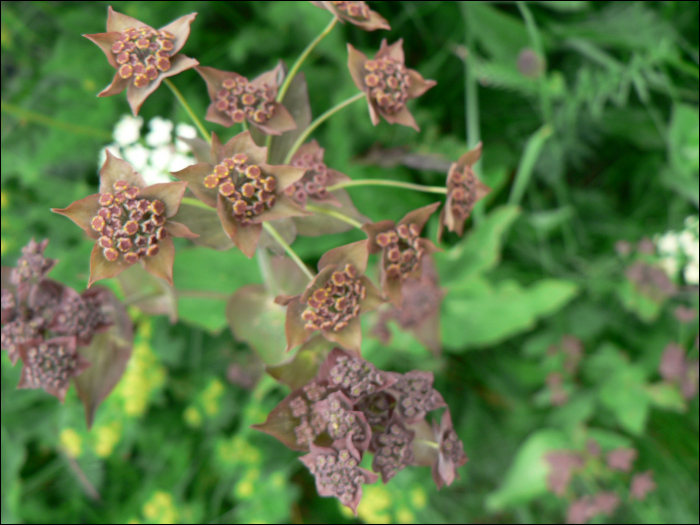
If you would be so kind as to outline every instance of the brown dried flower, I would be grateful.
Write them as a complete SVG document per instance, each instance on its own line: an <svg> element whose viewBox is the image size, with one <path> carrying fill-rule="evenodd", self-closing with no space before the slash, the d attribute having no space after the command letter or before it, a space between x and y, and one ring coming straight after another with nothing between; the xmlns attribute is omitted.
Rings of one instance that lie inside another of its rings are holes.
<svg viewBox="0 0 700 525"><path fill-rule="evenodd" d="M379 50L371 61L365 54L355 49L352 45L348 44L348 66L352 77L359 90L366 93L372 123L376 126L379 122L380 115L388 122L392 124L398 123L419 130L418 126L406 105L407 101L418 97L437 84L432 80L425 80L417 71L404 67L405 58L402 46L402 38L390 46L384 38Z"/></svg>
<svg viewBox="0 0 700 525"><path fill-rule="evenodd" d="M335 15L337 19L343 23L347 21L367 31L373 31L377 29L391 29L387 21L380 15L377 12L370 10L365 1L312 1L311 3L320 8L326 9Z"/></svg>
<svg viewBox="0 0 700 525"><path fill-rule="evenodd" d="M133 18L115 11L110 6L108 10L107 33L83 35L99 46L105 54L109 62L117 71L111 84L97 95L101 97L111 96L120 93L128 87L127 98L135 117L147 97L157 89L163 79L198 65L198 61L178 53L189 37L190 26L197 13L186 15L157 30Z"/></svg>
<svg viewBox="0 0 700 525"><path fill-rule="evenodd" d="M71 219L86 232L88 236L96 240L91 257L89 287L97 280L114 277L136 262L140 262L149 273L166 280L172 285L172 272L175 249L171 237L198 237L182 224L169 219L176 214L187 185L183 182L163 183L147 186L141 175L133 170L129 163L115 157L107 149L107 157L100 173L100 192L75 202L66 208L51 210Z"/></svg>
<svg viewBox="0 0 700 525"><path fill-rule="evenodd" d="M449 231L456 232L459 236L463 236L465 223L472 211L475 204L489 193L491 189L480 181L475 174L472 167L480 158L483 144L479 143L476 147L462 155L450 168L447 177L447 200L441 212L438 233L438 241L442 238L443 227L446 226Z"/></svg>

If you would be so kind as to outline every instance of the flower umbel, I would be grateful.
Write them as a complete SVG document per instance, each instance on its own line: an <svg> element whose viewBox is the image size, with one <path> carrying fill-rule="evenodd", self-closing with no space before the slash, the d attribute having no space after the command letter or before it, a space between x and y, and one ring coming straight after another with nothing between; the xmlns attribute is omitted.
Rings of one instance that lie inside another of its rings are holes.
<svg viewBox="0 0 700 525"><path fill-rule="evenodd" d="M319 273L302 294L292 297L279 295L276 300L277 304L287 305L286 329L288 350L308 340L314 332L320 330L325 338L359 355L361 340L361 331L359 321L359 313L369 311L377 307L382 301L380 292L368 278L363 275L367 265L368 254L366 241L360 241L328 251L321 259L318 266Z"/></svg>
<svg viewBox="0 0 700 525"><path fill-rule="evenodd" d="M380 15L377 12L370 10L365 1L312 1L311 3L320 8L326 9L335 15L337 19L343 22L347 21L367 31L373 31L377 29L391 29L387 21Z"/></svg>
<svg viewBox="0 0 700 525"><path fill-rule="evenodd" d="M382 251L381 276L382 290L397 308L401 308L403 300L401 287L403 282L408 278L419 279L422 272L421 261L424 255L440 251L431 241L420 237L420 233L431 214L439 207L440 203L434 204L420 208L409 213L395 225L393 221L388 220L366 225L362 228L369 236L368 246L371 254Z"/></svg>
<svg viewBox="0 0 700 525"><path fill-rule="evenodd" d="M187 181L190 188L201 201L212 207L216 207L225 232L242 252L250 259L255 253L264 221L307 214L284 191L304 175L304 170L288 166L274 166L266 164L267 148L255 145L250 133L246 131L235 136L223 146L216 135L212 134L210 162L201 162L172 174L177 178Z"/></svg>
<svg viewBox="0 0 700 525"><path fill-rule="evenodd" d="M135 117L147 97L157 89L163 79L198 65L198 61L178 53L189 37L190 26L197 13L186 15L157 30L133 18L115 11L109 6L106 33L83 35L99 46L105 54L109 62L117 71L111 84L97 95L103 97L118 94L128 87L127 98Z"/></svg>
<svg viewBox="0 0 700 525"><path fill-rule="evenodd" d="M450 167L447 178L447 200L441 212L438 233L438 240L442 238L443 227L447 227L449 231L457 232L459 236L463 235L465 222L470 215L476 202L486 196L491 190L476 177L472 167L480 159L482 148L481 142L476 147L464 154Z"/></svg>
<svg viewBox="0 0 700 525"><path fill-rule="evenodd" d="M348 65L352 78L359 89L367 94L371 120L374 125L379 124L379 114L388 122L392 124L396 123L411 127L419 132L419 128L406 106L406 102L421 95L437 83L432 80L426 80L416 71L405 67L404 63L403 40L399 39L396 43L388 46L385 38L375 56L372 60L348 43Z"/></svg>
<svg viewBox="0 0 700 525"><path fill-rule="evenodd" d="M262 74L251 81L238 73L222 71L211 67L196 67L197 71L206 82L211 102L206 115L206 120L228 127L247 121L268 135L277 135L296 128L296 124L292 116L284 106L275 100L277 95L279 80L282 75L282 66L278 65L275 69Z"/></svg>
<svg viewBox="0 0 700 525"><path fill-rule="evenodd" d="M48 393L56 397L63 403L72 378L79 375L90 366L89 362L82 357L76 350L76 339L72 337L56 337L36 345L29 343L19 345L19 354L24 364L18 388L26 388L31 389L42 388Z"/></svg>
<svg viewBox="0 0 700 525"><path fill-rule="evenodd" d="M174 256L174 246L171 236L191 238L196 237L185 225L169 220L177 211L187 184L182 182L163 183L147 186L140 175L127 162L115 157L108 151L106 160L100 173L100 192L75 202L65 209L52 209L57 213L64 215L71 219L96 241L91 258L91 272L88 287L97 280L116 276L132 264L140 262L147 271L172 283L172 271Z"/></svg>

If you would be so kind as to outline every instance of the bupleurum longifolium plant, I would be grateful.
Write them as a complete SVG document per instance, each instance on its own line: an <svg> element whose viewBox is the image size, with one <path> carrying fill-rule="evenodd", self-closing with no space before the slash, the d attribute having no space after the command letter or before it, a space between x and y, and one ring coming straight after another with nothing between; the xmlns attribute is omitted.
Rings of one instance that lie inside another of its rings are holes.
<svg viewBox="0 0 700 525"><path fill-rule="evenodd" d="M279 292L269 302L276 309L286 308L286 362L267 369L270 374L292 391L256 428L304 455L299 458L314 477L319 495L332 496L356 513L365 484L388 481L408 466L430 466L436 486L451 485L467 458L444 399L433 387L434 373L418 370L402 374L380 369L361 356L362 316L386 303L382 322L394 318L435 353L440 351L438 313L443 294L431 258L440 248L424 236L428 221L436 221L439 241L446 229L461 236L475 203L491 191L476 177L473 167L483 153L481 143L453 161L442 187L429 187L389 180L354 180L333 168L333 144L319 144L312 136L317 127L351 103L365 99L372 124L419 127L409 109L413 102L437 83L407 66L402 39L382 42L379 49L367 55L348 43L347 82L354 83L359 93L312 119L305 76L299 70L315 46L341 21L368 31L391 29L389 23L362 2L312 2L329 13L329 24L289 69L283 62L258 76L206 66L182 54L197 14L188 14L159 29L109 8L106 32L83 35L101 48L115 72L111 84L97 96L115 96L124 91L133 116L123 116L114 126L114 142L100 152L99 192L70 203L57 202L53 211L75 222L93 242L87 291L80 293L46 276L58 262L44 256L49 240L29 242L15 268L2 268L2 347L22 369L19 388L40 388L63 401L72 382L76 387L90 427L99 404L109 395L123 375L132 351L133 328L125 307L108 288L92 284L116 277L124 288L137 289L148 279L160 282L164 290L176 287L174 238L181 237L206 249L239 250L249 258L258 257ZM436 202L398 217L367 218L360 214L344 188L371 184L398 190L417 190L446 196L446 203ZM303 263L292 247L295 236L334 235L356 227L366 239L330 249L321 257L316 272ZM192 119L194 126L153 117L144 136L140 108L164 82ZM211 133L169 78L193 67L203 79L210 102L203 119L225 129ZM229 301L228 312L233 324L248 307L249 296L244 289ZM129 302L147 313L161 313L147 297ZM377 283L370 257L374 253L379 256Z"/></svg>

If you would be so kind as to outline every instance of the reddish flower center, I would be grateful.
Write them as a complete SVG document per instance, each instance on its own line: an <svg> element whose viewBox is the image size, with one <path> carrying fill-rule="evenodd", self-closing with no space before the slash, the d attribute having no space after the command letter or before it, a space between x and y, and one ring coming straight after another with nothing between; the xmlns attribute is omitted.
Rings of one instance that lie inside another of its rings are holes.
<svg viewBox="0 0 700 525"><path fill-rule="evenodd" d="M209 189L218 188L219 193L232 204L232 211L234 218L244 226L251 224L253 218L272 208L276 201L277 180L272 176L266 177L258 165L248 163L247 155L240 153L225 159L219 164L215 166L213 172L204 178L204 186Z"/></svg>
<svg viewBox="0 0 700 525"><path fill-rule="evenodd" d="M78 356L76 351L64 345L50 342L43 342L36 347L27 350L27 359L25 363L25 377L27 384L30 388L39 388L60 390L76 373L78 362Z"/></svg>
<svg viewBox="0 0 700 525"><path fill-rule="evenodd" d="M378 435L376 439L377 443L377 450L373 462L373 471L382 473L382 478L385 483L391 479L401 470L412 463L414 459L412 448L414 433L407 430L398 423L391 423L384 433Z"/></svg>
<svg viewBox="0 0 700 525"><path fill-rule="evenodd" d="M254 86L244 76L236 75L237 76L225 79L216 94L215 104L217 110L226 114L236 123L240 123L247 119L258 124L263 124L273 117L275 112L275 107L274 103L277 92L276 86L270 86L265 83L259 87Z"/></svg>
<svg viewBox="0 0 700 525"><path fill-rule="evenodd" d="M101 208L91 222L92 229L102 234L98 242L103 249L103 254L108 261L114 262L121 256L127 264L132 264L138 261L142 256L155 256L159 250L159 241L167 238L167 232L164 226L166 220L164 203L160 200L138 199L140 190L125 181L116 181L113 186L116 193L101 193L99 201Z"/></svg>
<svg viewBox="0 0 700 525"><path fill-rule="evenodd" d="M366 297L366 288L358 276L358 272L352 264L347 264L343 271L335 271L325 286L314 291L307 301L307 307L301 317L306 322L305 329L312 330L339 331L347 327L350 320L359 315L361 307L359 303Z"/></svg>
<svg viewBox="0 0 700 525"><path fill-rule="evenodd" d="M420 240L420 228L415 224L401 224L394 229L377 234L376 243L384 249L383 254L383 261L387 274L390 279L399 279L403 281L413 272L419 268L421 259L425 252Z"/></svg>
<svg viewBox="0 0 700 525"><path fill-rule="evenodd" d="M466 219L470 214L476 202L476 177L471 167L465 166L461 172L459 167L457 167L450 178L448 184L448 200L447 205L457 220Z"/></svg>
<svg viewBox="0 0 700 525"><path fill-rule="evenodd" d="M153 29L145 27L127 29L122 31L112 47L112 53L116 56L116 61L119 65L118 73L121 78L126 79L134 77L134 84L138 87L144 87L157 78L161 72L167 72L170 68L175 36L167 31Z"/></svg>
<svg viewBox="0 0 700 525"><path fill-rule="evenodd" d="M334 7L350 18L360 21L367 21L370 17L370 10L365 1L333 1L332 3Z"/></svg>
<svg viewBox="0 0 700 525"><path fill-rule="evenodd" d="M371 98L381 111L388 114L393 114L401 110L408 99L408 90L411 80L404 65L389 57L379 59L369 60L364 65L366 72L364 80L369 91Z"/></svg>
<svg viewBox="0 0 700 525"><path fill-rule="evenodd" d="M326 187L329 181L328 168L324 163L316 160L312 154L305 154L292 161L292 166L305 169L306 171L303 177L285 190L287 194L302 206L306 204L308 198L316 200L324 200L328 195Z"/></svg>

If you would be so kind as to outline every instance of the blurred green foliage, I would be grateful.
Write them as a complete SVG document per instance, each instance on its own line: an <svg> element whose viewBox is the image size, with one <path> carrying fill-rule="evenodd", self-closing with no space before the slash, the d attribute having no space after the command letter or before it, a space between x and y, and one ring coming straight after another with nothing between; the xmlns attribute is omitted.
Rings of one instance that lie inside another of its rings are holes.
<svg viewBox="0 0 700 525"><path fill-rule="evenodd" d="M671 297L645 293L625 277L625 270L636 258L657 265L654 255L616 253L615 245L682 229L685 216L698 214L698 2L531 2L525 3L373 2L371 6L391 22L392 31L367 33L350 25L335 28L304 66L315 116L356 92L346 69L346 41L369 53L383 38L404 40L408 65L439 84L410 105L422 132L383 123L374 129L363 107L353 104L314 133L326 151L325 162L353 178L387 178L434 185L444 185L445 173L405 168L393 148L452 161L480 139L485 143L479 176L495 191L477 208L465 239L449 236L437 263L447 295L442 309L443 356L435 357L397 328L388 347L366 335L363 354L380 367L401 372L416 368L434 371L471 461L461 469L462 480L437 493L426 469L405 469L388 485L367 486L358 519L373 523L562 522L567 502L547 492L545 454L553 449L582 449L591 437L605 450L627 445L640 451L634 470L653 470L658 489L643 502L625 501L611 523L698 523L698 399L684 400L676 386L660 381L657 370L663 349L670 341L685 346L697 358L697 320L683 325L672 314L678 304L698 308L698 288L679 281ZM225 297L243 285L262 282L257 265L235 251L219 252L186 248L183 242L175 262L175 282L182 291L178 324L132 312L138 328L134 355L122 383L99 410L93 431L87 432L74 391L63 406L39 391L14 391L20 372L2 355L2 522L180 523L331 523L352 521L335 500L317 498L312 479L293 453L267 436L251 431L286 393L267 377L250 392L226 381L233 369L247 373L251 351L226 331ZM62 261L50 276L80 290L86 285L91 244L77 228L49 212L96 191L98 153L111 139L112 125L129 110L124 95L99 99L94 96L114 75L99 49L79 35L104 31L107 2L2 2L2 263L10 266L31 236L51 239L47 255ZM184 52L204 64L253 77L284 59L288 66L327 23L330 15L306 2L113 2L114 9L159 27L188 12L199 11ZM367 187L349 189L358 209L373 220L398 219L410 210L435 201L427 195ZM584 348L579 371L563 376L567 402L553 405L547 374L563 369L560 354L550 352L567 336L579 338ZM328 249L363 238L358 231L297 240L293 248L310 264ZM186 115L164 87L146 101L142 115L186 122ZM202 79L192 70L173 79L198 114L203 115L209 102ZM226 140L234 131L209 125ZM576 489L579 495L596 491L590 484Z"/></svg>

